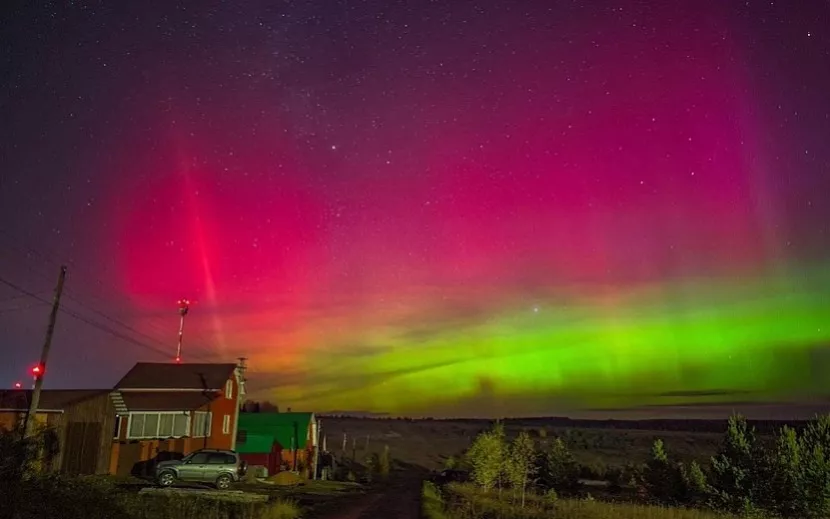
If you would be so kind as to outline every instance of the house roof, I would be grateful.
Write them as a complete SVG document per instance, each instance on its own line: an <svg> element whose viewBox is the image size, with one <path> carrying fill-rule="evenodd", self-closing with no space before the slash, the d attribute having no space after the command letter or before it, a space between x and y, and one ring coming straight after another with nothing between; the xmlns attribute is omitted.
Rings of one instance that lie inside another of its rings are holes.
<svg viewBox="0 0 830 519"><path fill-rule="evenodd" d="M314 417L313 413L293 412L295 413L240 413L238 429L246 432L249 437L262 435L271 437L278 442L283 449L290 449L294 447L301 449L306 448L309 427ZM270 444L265 452L270 452Z"/></svg>
<svg viewBox="0 0 830 519"><path fill-rule="evenodd" d="M232 363L138 363L115 385L116 389L150 389L184 389L217 390L222 389L228 379L232 377L237 366Z"/></svg>
<svg viewBox="0 0 830 519"><path fill-rule="evenodd" d="M261 454L271 452L273 445L276 441L273 435L267 434L247 434L244 442L237 441L236 447L236 451L241 454Z"/></svg>
<svg viewBox="0 0 830 519"><path fill-rule="evenodd" d="M139 392L125 392L121 393L126 408L130 411L187 411L197 409L217 398L216 394L188 391L143 391Z"/></svg>
<svg viewBox="0 0 830 519"><path fill-rule="evenodd" d="M38 411L61 411L74 403L96 396L107 394L112 390L92 389L87 390L42 390L38 407ZM0 390L0 410L17 410L24 411L28 410L32 395L32 390L26 390L18 389L16 390Z"/></svg>

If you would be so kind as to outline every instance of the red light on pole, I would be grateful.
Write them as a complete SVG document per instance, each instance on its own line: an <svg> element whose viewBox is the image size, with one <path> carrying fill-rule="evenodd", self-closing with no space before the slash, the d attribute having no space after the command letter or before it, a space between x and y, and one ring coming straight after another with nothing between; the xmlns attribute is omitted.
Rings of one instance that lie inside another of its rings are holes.
<svg viewBox="0 0 830 519"><path fill-rule="evenodd" d="M16 389L20 389L22 388L22 384L20 382L16 382L14 385L15 390Z"/></svg>
<svg viewBox="0 0 830 519"><path fill-rule="evenodd" d="M31 371L33 375L33 376L38 377L42 376L44 372L45 371L43 366L39 364L33 367Z"/></svg>

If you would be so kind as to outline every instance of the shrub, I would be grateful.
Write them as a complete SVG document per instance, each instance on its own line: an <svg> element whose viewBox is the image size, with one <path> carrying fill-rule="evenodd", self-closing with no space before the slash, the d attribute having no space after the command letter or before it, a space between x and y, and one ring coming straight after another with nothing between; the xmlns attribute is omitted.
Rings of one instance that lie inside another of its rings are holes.
<svg viewBox="0 0 830 519"><path fill-rule="evenodd" d="M445 506L442 495L439 489L434 483L428 481L423 483L422 492L422 515L427 519L445 519L446 517Z"/></svg>
<svg viewBox="0 0 830 519"><path fill-rule="evenodd" d="M254 517L258 519L299 519L301 516L301 510L295 502L283 500L277 500L263 505L259 515Z"/></svg>
<svg viewBox="0 0 830 519"><path fill-rule="evenodd" d="M498 424L492 430L482 432L477 436L467 454L468 459L472 467L471 477L475 483L481 486L483 490L488 491L500 485L502 479L506 449L503 428Z"/></svg>
<svg viewBox="0 0 830 519"><path fill-rule="evenodd" d="M543 519L551 516L555 509L556 504L555 500L547 500L542 496L528 493L526 506L520 508L500 498L498 493L493 491L485 491L480 487L467 484L451 483L445 487L447 494L447 515L453 517L499 519Z"/></svg>
<svg viewBox="0 0 830 519"><path fill-rule="evenodd" d="M549 446L538 458L540 478L542 486L546 489L554 489L558 492L570 492L575 490L578 486L578 467L566 445L561 438L556 438Z"/></svg>

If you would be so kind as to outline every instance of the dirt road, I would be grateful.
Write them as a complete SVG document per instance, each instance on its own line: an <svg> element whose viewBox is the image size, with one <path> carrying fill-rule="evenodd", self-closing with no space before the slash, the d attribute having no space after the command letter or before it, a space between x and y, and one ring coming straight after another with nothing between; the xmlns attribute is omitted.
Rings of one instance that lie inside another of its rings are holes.
<svg viewBox="0 0 830 519"><path fill-rule="evenodd" d="M345 498L334 502L325 510L321 510L313 517L320 519L420 519L420 500L423 477L419 474L400 476L396 478L388 484L356 499Z"/></svg>

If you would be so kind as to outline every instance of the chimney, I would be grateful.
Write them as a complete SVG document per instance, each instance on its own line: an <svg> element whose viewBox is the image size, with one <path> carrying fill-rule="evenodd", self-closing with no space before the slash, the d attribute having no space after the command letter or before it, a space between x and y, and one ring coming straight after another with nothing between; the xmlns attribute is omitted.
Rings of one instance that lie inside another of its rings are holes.
<svg viewBox="0 0 830 519"><path fill-rule="evenodd" d="M244 357L239 357L236 369L237 378L239 383L239 392L241 396L246 395L246 382L247 380L245 376L247 368L246 362L248 358Z"/></svg>

